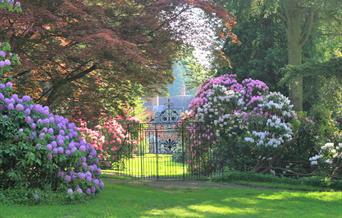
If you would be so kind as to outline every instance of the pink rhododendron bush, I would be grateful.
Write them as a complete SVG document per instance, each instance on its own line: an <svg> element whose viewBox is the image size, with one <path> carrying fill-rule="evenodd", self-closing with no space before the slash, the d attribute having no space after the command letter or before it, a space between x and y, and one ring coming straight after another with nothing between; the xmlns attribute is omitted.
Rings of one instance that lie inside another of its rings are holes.
<svg viewBox="0 0 342 218"><path fill-rule="evenodd" d="M117 117L115 118L104 118L100 119L100 124L93 128L90 128L86 122L82 120L76 121L81 124L78 129L82 135L97 151L101 166L108 168L117 167L117 166L123 158L130 157L134 148L136 147L137 143L137 138L138 134L135 130L140 121L133 117L122 118L124 117Z"/></svg>
<svg viewBox="0 0 342 218"><path fill-rule="evenodd" d="M51 113L48 108L33 102L29 96L25 96L21 97L13 93L11 81L0 82L0 189L23 188L27 190L46 189L63 193L68 197L93 195L102 189L104 185L100 178L101 171L99 167L96 149L84 140L81 136L75 124L70 122L66 118ZM10 69L11 64L17 62L17 58L9 52L10 49L7 43L0 46L0 80L3 74ZM39 199L39 194L34 196Z"/></svg>
<svg viewBox="0 0 342 218"><path fill-rule="evenodd" d="M183 119L184 124L189 120L197 122L189 122L188 131L197 131L197 133L193 133L192 146L191 150L194 157L199 156L198 159L207 160L207 167L215 169L226 167L241 170L253 170L259 172L273 171L273 164L276 165L278 152L286 143L292 139L293 133L291 122L294 118L295 114L289 99L280 93L274 92L270 92L268 86L262 81L250 79L246 79L241 82L237 80L235 75L228 74L211 79L202 85L197 94L190 104L190 109ZM196 165L192 167L196 170Z"/></svg>

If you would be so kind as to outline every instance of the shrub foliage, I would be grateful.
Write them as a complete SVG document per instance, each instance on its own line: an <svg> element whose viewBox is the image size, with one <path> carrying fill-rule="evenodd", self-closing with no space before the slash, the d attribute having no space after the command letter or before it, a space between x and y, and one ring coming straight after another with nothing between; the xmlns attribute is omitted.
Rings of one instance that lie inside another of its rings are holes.
<svg viewBox="0 0 342 218"><path fill-rule="evenodd" d="M20 97L13 93L12 83L8 81L0 82L0 188L5 189L11 188L42 189L48 188L56 191L67 192L71 197L75 193L81 195L85 194L90 195L94 194L104 187L103 183L99 178L101 171L98 165L98 160L96 150L81 137L75 124L68 121L66 118L50 113L49 108L34 103L29 96ZM17 62L17 58L11 54L8 44L3 44L0 48L0 78L5 71L10 70L11 63Z"/></svg>
<svg viewBox="0 0 342 218"><path fill-rule="evenodd" d="M194 156L199 155L205 155L206 151L213 153L212 163L208 163L208 165L221 166L228 166L240 170L253 170L259 172L269 172L273 170L277 158L277 152L284 144L292 139L293 133L291 122L294 118L295 114L288 98L279 93L273 92L269 92L267 85L259 80L248 79L238 82L235 75L226 74L212 79L203 84L196 96L190 104L190 110L184 118L184 122L189 119L201 122L206 126L201 133L199 137L193 140L192 149ZM188 128L198 130L198 128Z"/></svg>

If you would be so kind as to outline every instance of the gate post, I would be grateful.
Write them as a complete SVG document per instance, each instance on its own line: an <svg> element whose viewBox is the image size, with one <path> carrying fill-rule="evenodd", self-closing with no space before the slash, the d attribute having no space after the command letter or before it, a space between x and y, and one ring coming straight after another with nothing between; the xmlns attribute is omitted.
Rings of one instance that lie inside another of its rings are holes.
<svg viewBox="0 0 342 218"><path fill-rule="evenodd" d="M182 159L183 161L182 160L183 168L183 180L185 180L185 160L186 162L185 158L185 154L184 143L184 123L182 123L181 132L182 130L181 134L181 138L182 142L181 141L182 147Z"/></svg>
<svg viewBox="0 0 342 218"><path fill-rule="evenodd" d="M145 144L143 140L140 140L143 133L143 128L142 124L139 123L138 126L139 130L138 128L138 135L136 140L137 140L139 144L138 144L140 156L139 155L141 162L140 160L141 168L140 178L146 177L144 169L144 160L145 156L144 158L145 153L144 148Z"/></svg>
<svg viewBox="0 0 342 218"><path fill-rule="evenodd" d="M158 135L157 124L155 124L155 134L156 150L156 168L157 180L159 180L159 166L158 166L159 164L158 159L158 155L159 151L157 150L159 150L158 145Z"/></svg>

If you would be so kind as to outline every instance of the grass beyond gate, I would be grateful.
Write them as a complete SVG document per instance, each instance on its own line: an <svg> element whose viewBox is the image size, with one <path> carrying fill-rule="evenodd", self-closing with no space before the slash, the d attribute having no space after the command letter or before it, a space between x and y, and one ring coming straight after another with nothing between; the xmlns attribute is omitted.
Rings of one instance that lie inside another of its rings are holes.
<svg viewBox="0 0 342 218"><path fill-rule="evenodd" d="M168 154L147 154L140 156L135 156L129 159L126 159L123 161L124 167L121 167L121 169L111 170L104 170L104 172L114 172L119 174L124 175L135 177L140 177L149 178L158 176L162 177L171 178L176 178L181 177L188 174L188 169L187 165L182 163L176 162L172 160L172 155Z"/></svg>
<svg viewBox="0 0 342 218"><path fill-rule="evenodd" d="M104 191L93 199L85 203L62 205L57 202L53 205L24 206L22 205L0 205L0 218L53 218L57 217L74 218L92 218L96 217L103 218L156 217L194 217L198 218L217 217L235 217L239 218L248 217L258 218L259 217L313 218L320 217L327 217L338 218L342 217L342 192L322 192L310 191L310 192L260 188L255 188L230 184L223 185L209 182L150 182L146 184L136 180L113 180L108 178L104 180L106 185Z"/></svg>

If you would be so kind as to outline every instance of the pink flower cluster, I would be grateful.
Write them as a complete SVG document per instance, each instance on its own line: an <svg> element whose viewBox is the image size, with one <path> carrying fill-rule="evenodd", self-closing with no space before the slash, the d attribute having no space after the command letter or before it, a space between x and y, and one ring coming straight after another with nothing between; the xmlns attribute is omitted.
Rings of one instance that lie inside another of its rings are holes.
<svg viewBox="0 0 342 218"><path fill-rule="evenodd" d="M104 142L104 136L99 131L88 128L88 125L86 121L79 119L78 121L79 125L78 129L80 132L83 138L97 150L102 150L102 145Z"/></svg>
<svg viewBox="0 0 342 218"><path fill-rule="evenodd" d="M130 155L132 148L138 143L130 137L131 133L125 128L128 124L137 123L140 121L134 117L117 117L115 118L104 118L100 125L96 126L94 129L88 128L86 121L79 120L80 126L78 129L81 133L84 138L97 150L99 159L105 166L109 167L112 163L117 161L124 157ZM125 125L120 124L124 123Z"/></svg>

